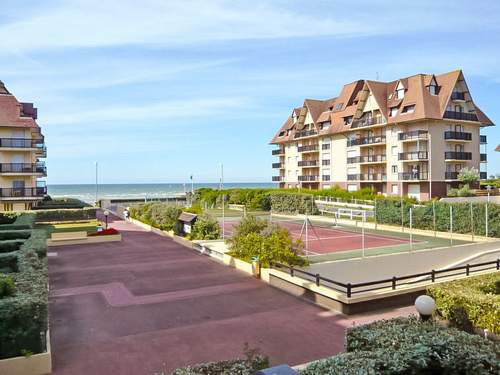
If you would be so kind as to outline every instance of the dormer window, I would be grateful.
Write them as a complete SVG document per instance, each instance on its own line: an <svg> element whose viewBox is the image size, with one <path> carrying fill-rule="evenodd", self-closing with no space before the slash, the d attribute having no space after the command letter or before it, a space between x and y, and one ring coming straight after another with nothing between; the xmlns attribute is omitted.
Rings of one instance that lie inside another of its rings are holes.
<svg viewBox="0 0 500 375"><path fill-rule="evenodd" d="M321 130L324 130L329 129L330 125L330 123L328 120L327 122L323 122L319 124L321 125L319 126Z"/></svg>
<svg viewBox="0 0 500 375"><path fill-rule="evenodd" d="M279 137L283 137L285 135L285 131L281 131L279 134Z"/></svg>
<svg viewBox="0 0 500 375"><path fill-rule="evenodd" d="M438 86L436 81L434 77L433 77L428 87L430 95L437 95L438 93Z"/></svg>
<svg viewBox="0 0 500 375"><path fill-rule="evenodd" d="M390 110L389 116L391 117L395 117L397 115L398 109L397 107L391 107Z"/></svg>
<svg viewBox="0 0 500 375"><path fill-rule="evenodd" d="M395 98L397 99L401 99L404 98L405 89L401 82L399 82L396 88L395 94Z"/></svg>
<svg viewBox="0 0 500 375"><path fill-rule="evenodd" d="M337 111L342 109L343 105L343 103L338 103L337 105L336 103L335 110Z"/></svg>
<svg viewBox="0 0 500 375"><path fill-rule="evenodd" d="M415 105L410 105L403 107L402 114L413 113L415 110Z"/></svg>
<svg viewBox="0 0 500 375"><path fill-rule="evenodd" d="M344 117L344 123L345 125L349 125L352 124L353 118L353 116L346 116L348 117Z"/></svg>

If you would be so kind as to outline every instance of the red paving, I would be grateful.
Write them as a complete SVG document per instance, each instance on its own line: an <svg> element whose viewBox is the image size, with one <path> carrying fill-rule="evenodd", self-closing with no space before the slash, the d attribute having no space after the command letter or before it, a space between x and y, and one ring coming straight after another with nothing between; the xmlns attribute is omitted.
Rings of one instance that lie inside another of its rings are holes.
<svg viewBox="0 0 500 375"><path fill-rule="evenodd" d="M307 253L315 255L337 252L362 249L363 245L362 234L344 229L331 227L309 226L308 230ZM392 246L410 243L407 239L395 238L384 235L365 233L365 248L370 248ZM288 229L292 237L296 239L301 239L304 245L306 241L305 230L302 232L302 225L295 222L277 221L275 223ZM238 223L237 221L225 221L225 231L230 236L234 228Z"/></svg>
<svg viewBox="0 0 500 375"><path fill-rule="evenodd" d="M323 309L271 287L264 283L181 246L169 239L143 231L132 224L114 220L112 226L122 231L123 239L121 243L64 246L50 249L49 265L50 287L50 319L53 366L53 374L135 374L152 374L163 369L169 371L184 365L241 357L245 342L269 355L273 364L287 363L295 365L335 354L343 349L345 328L357 323L367 322L377 318L408 314L413 308L405 308L374 315L347 317Z"/></svg>

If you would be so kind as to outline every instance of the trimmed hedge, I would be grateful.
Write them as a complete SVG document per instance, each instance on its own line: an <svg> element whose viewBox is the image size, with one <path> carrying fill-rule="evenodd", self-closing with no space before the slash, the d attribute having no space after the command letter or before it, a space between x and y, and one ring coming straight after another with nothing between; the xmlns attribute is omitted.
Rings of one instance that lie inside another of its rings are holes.
<svg viewBox="0 0 500 375"><path fill-rule="evenodd" d="M448 320L454 325L464 330L471 331L473 327L486 329L496 334L500 334L500 273L497 272L492 274L477 276L436 285L428 287L427 293L435 299L438 313L444 318Z"/></svg>
<svg viewBox="0 0 500 375"><path fill-rule="evenodd" d="M9 240L22 239L26 239L30 237L31 235L31 231L29 230L0 230L0 241Z"/></svg>
<svg viewBox="0 0 500 375"><path fill-rule="evenodd" d="M57 209L80 209L86 207L91 207L91 205L78 199L74 198L60 198L52 199L47 196L44 200L40 201L37 206L33 207L34 210Z"/></svg>
<svg viewBox="0 0 500 375"><path fill-rule="evenodd" d="M19 250L20 246L24 243L24 240L3 240L5 241L0 241L0 253L6 253L15 251Z"/></svg>
<svg viewBox="0 0 500 375"><path fill-rule="evenodd" d="M277 192L275 193L271 193L271 206L273 212L283 213L304 214L308 214L312 215L319 214L319 211L316 206L314 202L314 198L312 195L283 192Z"/></svg>
<svg viewBox="0 0 500 375"><path fill-rule="evenodd" d="M394 375L409 374L464 374L471 375L498 374L500 370L500 347L499 343L489 341L479 336L466 333L453 328L446 328L433 321L423 322L416 317L382 320L363 326L348 329L346 336L346 352L330 358L312 363L300 371L300 375L371 374Z"/></svg>
<svg viewBox="0 0 500 375"><path fill-rule="evenodd" d="M48 280L46 259L42 256L46 254L45 231L41 230L33 230L32 235L20 246L19 250L13 252L0 254L0 270L13 279L16 290L15 295L0 299L0 359L22 355L27 352L38 353L46 350L45 334L47 327L48 303L48 293L47 286ZM4 246L5 241L1 241L0 246Z"/></svg>
<svg viewBox="0 0 500 375"><path fill-rule="evenodd" d="M180 207L168 203L160 202L152 202L130 207L130 217L162 230L175 230L177 225L178 218L182 211Z"/></svg>
<svg viewBox="0 0 500 375"><path fill-rule="evenodd" d="M4 224L0 224L0 231L11 230L28 230L34 227L35 219L35 214L28 212L21 212L23 213L0 214L1 219L0 220Z"/></svg>
<svg viewBox="0 0 500 375"><path fill-rule="evenodd" d="M54 222L75 221L79 221L92 220L96 218L96 207L86 207L79 209L60 209L38 210L35 211L36 219L37 222Z"/></svg>

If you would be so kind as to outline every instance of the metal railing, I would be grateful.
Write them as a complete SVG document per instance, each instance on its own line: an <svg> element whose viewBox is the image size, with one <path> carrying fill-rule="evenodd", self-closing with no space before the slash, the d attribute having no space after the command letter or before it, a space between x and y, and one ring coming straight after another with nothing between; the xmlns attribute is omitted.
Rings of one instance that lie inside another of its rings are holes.
<svg viewBox="0 0 500 375"><path fill-rule="evenodd" d="M36 197L43 197L47 192L46 187L30 187L26 188L0 188L0 196L6 198L13 198Z"/></svg>
<svg viewBox="0 0 500 375"><path fill-rule="evenodd" d="M322 144L322 150L329 150L331 147L330 143L326 144Z"/></svg>
<svg viewBox="0 0 500 375"><path fill-rule="evenodd" d="M485 135L480 135L480 143L483 144L487 144L487 136Z"/></svg>
<svg viewBox="0 0 500 375"><path fill-rule="evenodd" d="M348 147L353 146L363 145L379 143L385 143L386 141L386 137L385 135L382 135L378 136L364 137L353 139L348 139L347 141L347 145Z"/></svg>
<svg viewBox="0 0 500 375"><path fill-rule="evenodd" d="M465 100L465 92L452 92L451 97L452 100Z"/></svg>
<svg viewBox="0 0 500 375"><path fill-rule="evenodd" d="M0 163L0 173L14 173L41 174L46 175L46 167L44 163Z"/></svg>
<svg viewBox="0 0 500 375"><path fill-rule="evenodd" d="M11 148L36 148L41 149L45 147L44 142L43 144L43 139L18 138L0 138L0 147Z"/></svg>
<svg viewBox="0 0 500 375"><path fill-rule="evenodd" d="M317 144L313 144L311 145L307 145L299 146L298 148L298 152L319 151L319 145Z"/></svg>
<svg viewBox="0 0 500 375"><path fill-rule="evenodd" d="M464 140L468 141L472 140L472 134L469 132L448 131L445 131L444 134L444 139L447 140Z"/></svg>
<svg viewBox="0 0 500 375"><path fill-rule="evenodd" d="M445 152L445 160L472 160L472 153L470 152L462 152L452 151L449 151Z"/></svg>
<svg viewBox="0 0 500 375"><path fill-rule="evenodd" d="M444 116L442 117L449 119L460 120L469 121L473 121L477 122L478 120L477 115L472 113L468 113L456 111L445 111Z"/></svg>
<svg viewBox="0 0 500 375"><path fill-rule="evenodd" d="M458 179L459 172L448 171L446 172L445 173L445 179L448 180L454 180Z"/></svg>
<svg viewBox="0 0 500 375"><path fill-rule="evenodd" d="M414 152L409 152L399 153L398 156L398 160L427 160L428 158L428 152L426 151L416 151Z"/></svg>
<svg viewBox="0 0 500 375"><path fill-rule="evenodd" d="M283 176L272 176L272 181L275 182L279 182L283 181Z"/></svg>
<svg viewBox="0 0 500 375"><path fill-rule="evenodd" d="M402 180L428 180L428 172L403 172L399 173L399 179Z"/></svg>
<svg viewBox="0 0 500 375"><path fill-rule="evenodd" d="M284 168L283 163L272 163L272 168L283 168L283 166Z"/></svg>
<svg viewBox="0 0 500 375"><path fill-rule="evenodd" d="M311 130L307 130L297 131L294 136L295 139L300 138L317 135L318 134L316 130L312 129Z"/></svg>
<svg viewBox="0 0 500 375"><path fill-rule="evenodd" d="M280 155L285 153L284 149L276 149L272 150L272 155Z"/></svg>
<svg viewBox="0 0 500 375"><path fill-rule="evenodd" d="M384 124L385 122L384 118L380 116L380 117L363 118L361 119L355 120L352 122L351 129L354 128L358 128L370 126L380 124Z"/></svg>
<svg viewBox="0 0 500 375"><path fill-rule="evenodd" d="M326 160L322 160L322 166L329 166L331 163L330 159L324 159Z"/></svg>
<svg viewBox="0 0 500 375"><path fill-rule="evenodd" d="M486 180L487 178L487 172L480 172L480 179L482 180Z"/></svg>
<svg viewBox="0 0 500 375"><path fill-rule="evenodd" d="M370 173L366 174L355 174L347 175L347 180L350 181L358 181L356 180L363 181L385 181L386 179L386 174L384 173Z"/></svg>
<svg viewBox="0 0 500 375"><path fill-rule="evenodd" d="M322 181L330 181L330 175L322 175Z"/></svg>
<svg viewBox="0 0 500 375"><path fill-rule="evenodd" d="M410 140L426 140L428 137L428 131L426 130L416 130L414 131L406 132L398 134L398 139L399 141Z"/></svg>
<svg viewBox="0 0 500 375"><path fill-rule="evenodd" d="M349 298L356 294L388 289L395 290L399 287L406 286L412 286L419 283L428 282L434 283L437 280L444 278L455 276L469 276L474 273L489 270L500 270L500 257L498 260L448 268L440 270L432 270L425 272L401 276L394 276L390 278L382 279L368 282L354 283L345 283L337 281L321 276L319 273L315 274L309 272L276 262L270 261L270 268L286 272L292 277L297 277L314 282L318 286L324 286L344 294Z"/></svg>
<svg viewBox="0 0 500 375"><path fill-rule="evenodd" d="M385 162L386 160L386 155L384 154L379 154L377 155L370 155L351 157L347 158L347 164L364 163L370 163Z"/></svg>
<svg viewBox="0 0 500 375"><path fill-rule="evenodd" d="M319 160L301 160L303 161L299 161L298 164L299 167L315 167L319 165Z"/></svg>
<svg viewBox="0 0 500 375"><path fill-rule="evenodd" d="M317 181L319 180L319 175L301 175L303 176L298 176L298 181L306 182Z"/></svg>
<svg viewBox="0 0 500 375"><path fill-rule="evenodd" d="M481 153L480 156L480 162L487 162L487 154L485 153Z"/></svg>

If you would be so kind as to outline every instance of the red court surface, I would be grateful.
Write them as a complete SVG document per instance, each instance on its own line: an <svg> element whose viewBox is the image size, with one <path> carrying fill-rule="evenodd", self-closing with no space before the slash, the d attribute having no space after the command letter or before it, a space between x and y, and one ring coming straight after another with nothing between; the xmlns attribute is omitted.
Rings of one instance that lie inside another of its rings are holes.
<svg viewBox="0 0 500 375"><path fill-rule="evenodd" d="M304 248L308 255L317 255L350 250L358 250L363 248L363 235L359 232L354 232L344 228L327 227L314 225L308 227L308 234L306 242L306 234L302 224L292 221L275 221L274 223L280 226L287 228L294 239L300 239L304 244ZM365 233L364 246L366 249L370 248L394 246L410 243L407 239L395 238L389 236L370 233ZM225 221L225 234L229 236L232 234L234 227L239 223L236 221Z"/></svg>
<svg viewBox="0 0 500 375"><path fill-rule="evenodd" d="M165 369L167 374L177 367L203 362L229 359L241 356L245 342L270 356L272 364L288 363L294 365L329 356L343 350L345 329L354 324L412 313L413 307L349 317L329 311L269 286L265 283L182 246L169 239L141 229L133 224L112 220L111 226L120 230L123 236L122 242L61 246L48 249L50 288L49 306L53 369L53 375L153 374Z"/></svg>

